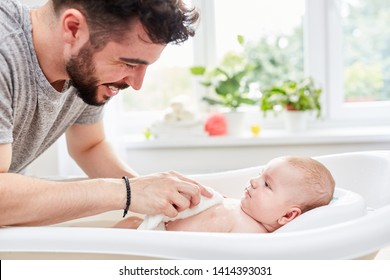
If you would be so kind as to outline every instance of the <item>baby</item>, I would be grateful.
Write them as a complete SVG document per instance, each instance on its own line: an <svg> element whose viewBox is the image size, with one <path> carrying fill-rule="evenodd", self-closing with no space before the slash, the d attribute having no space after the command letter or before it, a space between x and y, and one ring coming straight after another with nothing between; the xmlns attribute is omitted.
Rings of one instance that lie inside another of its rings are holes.
<svg viewBox="0 0 390 280"><path fill-rule="evenodd" d="M272 232L291 221L303 213L317 207L329 204L333 196L335 182L330 172L323 164L309 157L298 157L288 156L273 159L269 162L258 176L250 179L241 200L236 199L224 198L222 203L213 206L195 215L183 219L179 219L165 223L166 230L173 231L218 232L228 232L265 233ZM138 228L143 220L137 217L131 217L118 223L115 227L130 228Z"/></svg>

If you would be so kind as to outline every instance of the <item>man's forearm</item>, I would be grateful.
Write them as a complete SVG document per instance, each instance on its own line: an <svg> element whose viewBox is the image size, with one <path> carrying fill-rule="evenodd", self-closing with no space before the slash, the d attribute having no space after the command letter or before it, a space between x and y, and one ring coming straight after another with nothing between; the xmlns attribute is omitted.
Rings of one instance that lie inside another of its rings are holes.
<svg viewBox="0 0 390 280"><path fill-rule="evenodd" d="M124 190L123 181L119 179L115 180L102 179L86 180L69 182L47 181L11 173L2 173L0 176L0 226L25 225L48 225L97 214L108 211L123 209L126 200Z"/></svg>

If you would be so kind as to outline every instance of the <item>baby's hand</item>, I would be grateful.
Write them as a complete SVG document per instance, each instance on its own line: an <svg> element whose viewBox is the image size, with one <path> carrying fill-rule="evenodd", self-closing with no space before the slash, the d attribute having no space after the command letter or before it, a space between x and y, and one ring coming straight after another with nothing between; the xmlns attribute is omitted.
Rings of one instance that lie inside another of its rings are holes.
<svg viewBox="0 0 390 280"><path fill-rule="evenodd" d="M121 221L114 225L114 228L122 228L137 229L143 221L143 219L139 217L133 216L131 217L129 217Z"/></svg>

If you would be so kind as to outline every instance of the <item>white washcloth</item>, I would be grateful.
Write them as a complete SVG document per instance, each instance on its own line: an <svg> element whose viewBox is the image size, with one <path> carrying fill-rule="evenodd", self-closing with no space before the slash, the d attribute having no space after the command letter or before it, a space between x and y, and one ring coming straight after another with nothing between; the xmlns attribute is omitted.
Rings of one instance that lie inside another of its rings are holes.
<svg viewBox="0 0 390 280"><path fill-rule="evenodd" d="M199 204L192 208L187 209L178 213L176 217L171 218L167 216L160 214L161 215L146 216L141 224L137 229L148 230L165 230L165 222L172 221L179 219L183 219L197 214L217 204L222 203L223 199L223 196L212 189L208 188L208 191L214 195L210 198L206 198L208 197L201 196L201 200Z"/></svg>

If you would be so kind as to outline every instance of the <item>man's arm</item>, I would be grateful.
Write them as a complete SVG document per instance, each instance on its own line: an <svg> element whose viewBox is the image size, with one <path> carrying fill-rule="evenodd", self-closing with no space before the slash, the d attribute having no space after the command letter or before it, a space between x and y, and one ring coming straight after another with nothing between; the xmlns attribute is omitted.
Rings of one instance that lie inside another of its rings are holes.
<svg viewBox="0 0 390 280"><path fill-rule="evenodd" d="M10 166L12 155L12 148L11 144L0 144L0 226L19 225L43 225L52 224L101 213L106 211L123 209L126 202L126 195L123 180L119 179L100 179L70 182L63 182L47 181L12 173L7 173Z"/></svg>
<svg viewBox="0 0 390 280"><path fill-rule="evenodd" d="M69 128L66 133L66 137L68 149L70 155L90 178L120 178L125 175L129 176L131 178L137 176L137 173L124 163L115 153L113 149L105 139L104 128L102 122L89 125L79 124L75 124Z"/></svg>
<svg viewBox="0 0 390 280"><path fill-rule="evenodd" d="M0 173L0 226L25 225L46 225L53 224L102 213L107 211L124 209L126 204L126 190L124 180L120 179L93 179L77 181L68 181L60 182L43 180L12 173ZM172 217L176 216L179 211L186 209L199 201L202 187L195 182L189 180L174 172L166 172L131 179L131 200L130 211L138 213L151 215L162 214Z"/></svg>
<svg viewBox="0 0 390 280"><path fill-rule="evenodd" d="M0 144L0 156L1 154L0 161L0 174L8 172L9 169L11 164L12 154L12 148L11 144Z"/></svg>

